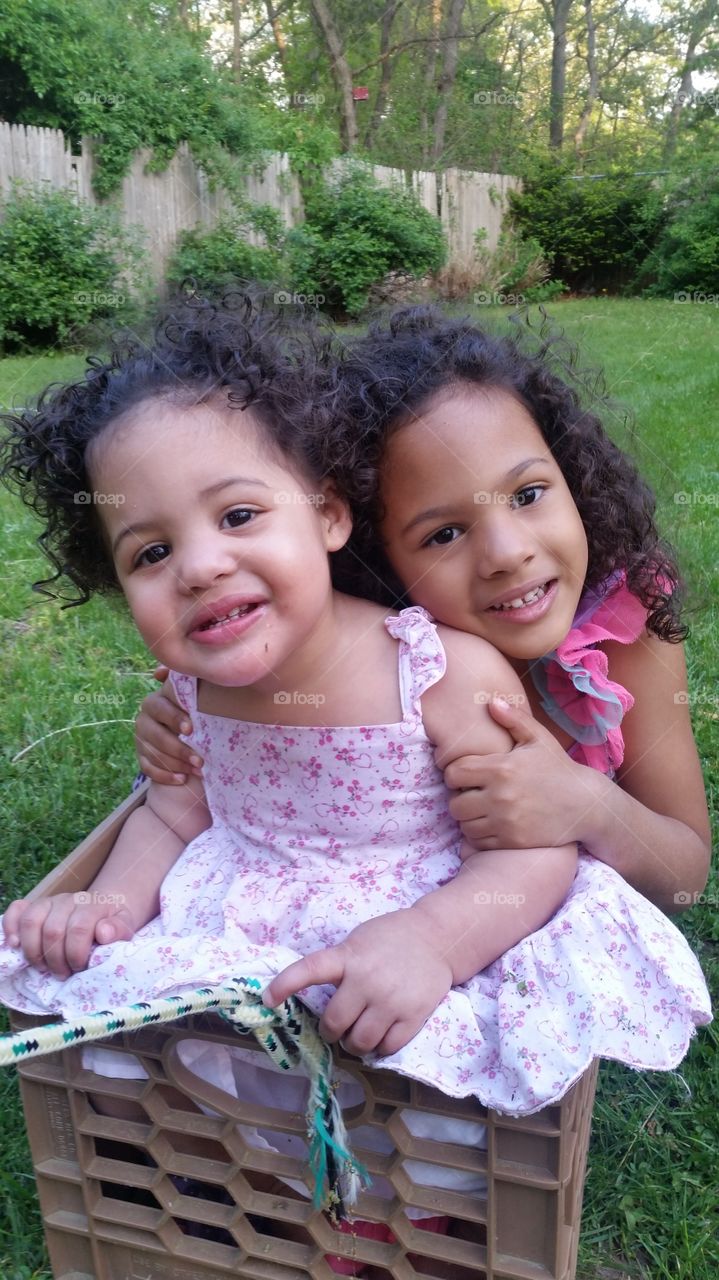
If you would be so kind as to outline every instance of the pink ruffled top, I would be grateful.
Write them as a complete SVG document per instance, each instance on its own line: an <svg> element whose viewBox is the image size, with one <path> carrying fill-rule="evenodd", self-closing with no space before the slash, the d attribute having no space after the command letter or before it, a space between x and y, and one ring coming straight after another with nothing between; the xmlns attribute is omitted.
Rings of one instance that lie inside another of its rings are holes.
<svg viewBox="0 0 719 1280"><path fill-rule="evenodd" d="M575 760L613 777L624 756L624 743L621 726L624 715L633 706L634 698L625 688L608 678L608 659L601 646L607 639L629 644L637 640L644 630L648 610L628 589L624 570L610 576L599 588L584 592L571 628L563 642L553 651L532 665L531 674L545 711L553 721L576 740L567 752Z"/></svg>

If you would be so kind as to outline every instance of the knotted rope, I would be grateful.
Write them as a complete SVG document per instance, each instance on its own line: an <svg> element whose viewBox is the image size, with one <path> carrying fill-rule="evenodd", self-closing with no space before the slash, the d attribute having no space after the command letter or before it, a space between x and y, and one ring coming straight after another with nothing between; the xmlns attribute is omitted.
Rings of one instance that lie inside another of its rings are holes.
<svg viewBox="0 0 719 1280"><path fill-rule="evenodd" d="M351 1154L346 1130L332 1081L333 1063L330 1047L321 1039L313 1017L294 996L273 1010L262 1002L262 985L257 979L236 977L225 983L184 994L158 998L108 1011L89 1012L79 1023L61 1022L34 1027L24 1031L0 1035L0 1067L85 1043L209 1010L217 1010L240 1034L253 1034L275 1064L287 1072L304 1065L310 1084L307 1112L309 1159L314 1179L314 1200L317 1207L323 1198L334 1214L344 1218L346 1207L352 1205L368 1175Z"/></svg>

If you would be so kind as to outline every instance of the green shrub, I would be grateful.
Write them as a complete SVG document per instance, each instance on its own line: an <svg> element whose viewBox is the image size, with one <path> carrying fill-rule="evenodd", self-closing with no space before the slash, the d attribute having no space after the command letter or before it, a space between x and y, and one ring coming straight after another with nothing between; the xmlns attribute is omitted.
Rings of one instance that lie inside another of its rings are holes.
<svg viewBox="0 0 719 1280"><path fill-rule="evenodd" d="M413 194L398 186L381 186L369 171L360 166L353 166L337 173L319 185L307 206L305 226L288 236L286 249L288 269L293 287L305 294L322 295L329 309L356 315L366 306L370 288L390 272L401 271L414 278L439 270L446 258L446 244L440 221L421 206Z"/></svg>
<svg viewBox="0 0 719 1280"><path fill-rule="evenodd" d="M619 174L593 179L574 179L567 169L556 163L544 162L524 178L523 191L510 193L511 220L524 236L535 237L543 247L552 277L564 279L574 289L615 290L632 288L643 260L655 245L664 220L661 196L648 179Z"/></svg>
<svg viewBox="0 0 719 1280"><path fill-rule="evenodd" d="M136 236L121 226L117 213L81 202L71 190L57 190L25 183L15 183L3 206L0 219L0 343L8 350L37 349L66 343L85 327L103 317L121 318L127 311L131 295L138 286L138 272L143 256Z"/></svg>
<svg viewBox="0 0 719 1280"><path fill-rule="evenodd" d="M255 223L261 222L265 225L250 228L248 217L234 212L222 215L216 226L211 229L199 228L181 233L178 243L167 267L167 282L174 287L179 287L185 279L192 279L200 291L220 289L234 279L252 279L267 283L277 281L280 271L280 261L278 251L279 232L274 218L254 218ZM261 231L267 240L273 241L272 245L258 246L248 243L247 236L250 229Z"/></svg>
<svg viewBox="0 0 719 1280"><path fill-rule="evenodd" d="M645 260L642 271L650 282L647 294L669 297L676 293L708 293L719 299L719 172L715 171L696 172L676 185L667 197L667 222L651 254Z"/></svg>

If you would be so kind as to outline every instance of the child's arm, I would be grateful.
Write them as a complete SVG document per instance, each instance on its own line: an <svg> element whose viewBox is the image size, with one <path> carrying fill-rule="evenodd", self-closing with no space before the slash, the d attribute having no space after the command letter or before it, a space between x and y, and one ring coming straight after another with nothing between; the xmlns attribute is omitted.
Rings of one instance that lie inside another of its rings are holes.
<svg viewBox="0 0 719 1280"><path fill-rule="evenodd" d="M151 785L144 805L131 813L98 876L85 892L60 894L31 901L19 900L9 906L2 921L7 944L21 947L28 961L63 978L86 967L92 946L129 938L159 912L159 890L166 875L187 844L211 823L201 782L194 778L182 788Z"/></svg>
<svg viewBox="0 0 719 1280"><path fill-rule="evenodd" d="M617 776L617 785L599 772L570 760L551 733L514 707L492 708L492 715L511 732L516 745L509 755L459 760L451 764L444 775L449 786L460 791L449 807L477 848L493 848L497 842L512 848L560 839L581 840L592 854L617 870L630 884L666 911L678 911L691 904L706 885L710 856L710 827L699 759L691 728L684 647L660 641L655 635L647 634L629 646L610 641L605 645L611 676L631 692L636 702L622 723L626 754Z"/></svg>
<svg viewBox="0 0 719 1280"><path fill-rule="evenodd" d="M263 999L273 1005L310 985L329 983L338 987L321 1018L320 1029L330 1042L341 1038L351 1052L392 1054L415 1035L451 986L462 984L547 921L565 898L576 872L577 846L565 844L562 848L499 850L468 855L455 879L421 899L410 908L387 914L356 927L342 944L311 955L291 965L270 984ZM486 701L493 692L522 697L521 685L504 658L479 638L441 629L447 658L447 674L423 696L423 719L429 738L435 742L439 767L471 748L475 752L509 750L511 739L489 717Z"/></svg>

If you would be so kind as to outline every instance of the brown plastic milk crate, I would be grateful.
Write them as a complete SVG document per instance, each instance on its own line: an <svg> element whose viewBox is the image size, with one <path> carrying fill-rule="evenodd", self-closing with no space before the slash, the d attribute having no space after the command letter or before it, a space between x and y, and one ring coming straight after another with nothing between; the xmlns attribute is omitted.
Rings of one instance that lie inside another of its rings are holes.
<svg viewBox="0 0 719 1280"><path fill-rule="evenodd" d="M83 1069L80 1047L25 1062L18 1069L46 1239L55 1280L298 1280L334 1280L326 1254L352 1259L369 1280L574 1280L584 1175L596 1078L595 1065L560 1102L531 1117L516 1120L488 1110L472 1099L459 1101L393 1073L369 1069L342 1052L336 1055L337 1068L356 1083L357 1103L344 1112L352 1146L374 1180L354 1208L355 1217L389 1225L389 1241L339 1233L296 1184L308 1186L304 1113L257 1106L233 1097L187 1071L176 1049L184 1037L252 1049L265 1056L252 1037L240 1036L216 1015L205 1014L111 1038L102 1044L140 1060L148 1079L113 1078ZM128 799L43 882L42 891L80 891L91 882L139 794ZM473 1147L418 1136L423 1112L485 1125L487 1139ZM294 1155L245 1142L246 1132L261 1129L295 1135ZM405 1211L411 1207L452 1219L446 1235L418 1229ZM132 1100L137 1118L120 1120L98 1112L92 1100ZM441 1167L468 1171L474 1187L471 1193L441 1188ZM13 1014L14 1029L26 1028L38 1020ZM437 1184L427 1185L427 1164L438 1168ZM366 1137L381 1130L381 1142Z"/></svg>

